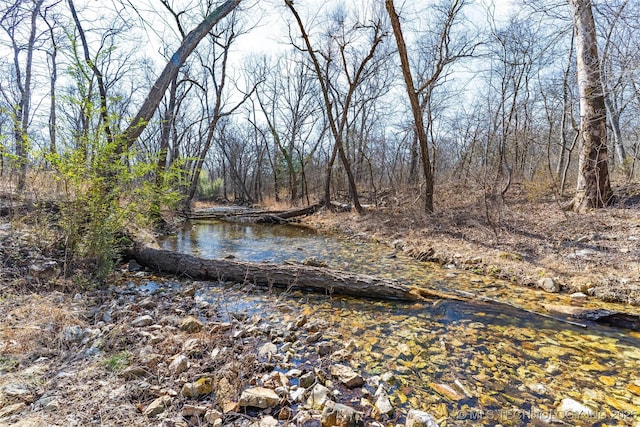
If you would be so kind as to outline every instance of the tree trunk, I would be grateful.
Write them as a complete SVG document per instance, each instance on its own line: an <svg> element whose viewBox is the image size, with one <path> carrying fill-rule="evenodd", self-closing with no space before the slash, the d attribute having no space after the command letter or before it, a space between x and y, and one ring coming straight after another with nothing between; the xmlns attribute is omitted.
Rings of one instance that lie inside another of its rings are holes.
<svg viewBox="0 0 640 427"><path fill-rule="evenodd" d="M420 300L419 296L413 292L413 288L395 281L324 268L301 265L245 262L233 260L203 259L195 256L139 245L135 250L135 258L142 265L155 270L196 278L223 281L227 280L243 283L254 283L259 285L283 287L289 289L310 289L329 294L339 294L370 298L409 300Z"/></svg>
<svg viewBox="0 0 640 427"><path fill-rule="evenodd" d="M34 8L31 14L31 21L30 34L27 49L27 58L25 68L25 77L24 86L21 87L21 83L18 76L18 85L20 89L21 95L18 106L16 109L16 123L14 126L14 133L16 141L16 156L19 162L19 172L17 188L17 192L21 192L25 189L29 146L28 128L30 117L32 68L33 54L36 37L36 21L44 0L39 0L34 3ZM16 49L14 53L14 61L16 69L16 73L19 73L19 67L18 58L19 50ZM13 42L15 47L15 39Z"/></svg>
<svg viewBox="0 0 640 427"><path fill-rule="evenodd" d="M577 59L577 71L579 90L581 119L580 124L580 131L582 139L579 160L579 167L576 193L572 206L575 211L583 212L591 208L598 208L606 206L612 200L612 192L609 179L607 151L606 108L601 80L595 26L590 0L569 0L573 15L576 33Z"/></svg>
<svg viewBox="0 0 640 427"><path fill-rule="evenodd" d="M414 120L414 125L420 148L422 162L422 166L425 180L424 207L426 213L433 213L433 191L434 185L426 131L424 125L423 113L413 79L406 46L401 28L399 17L396 12L393 4L393 0L386 0L385 5L391 21L401 63L402 73L405 83L406 92L409 99Z"/></svg>
<svg viewBox="0 0 640 427"><path fill-rule="evenodd" d="M121 135L121 142L125 148L130 148L141 134L154 114L172 80L173 80L188 57L193 51L199 43L213 28L216 24L240 4L241 0L228 0L213 11L193 30L185 37L180 46L169 61L149 92L142 106L128 127Z"/></svg>

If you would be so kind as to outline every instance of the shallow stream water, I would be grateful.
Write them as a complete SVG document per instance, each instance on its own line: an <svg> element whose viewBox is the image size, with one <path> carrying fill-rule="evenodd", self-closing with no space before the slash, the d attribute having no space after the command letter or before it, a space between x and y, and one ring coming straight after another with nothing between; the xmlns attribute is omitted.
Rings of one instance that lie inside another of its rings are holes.
<svg viewBox="0 0 640 427"><path fill-rule="evenodd" d="M548 425L554 422L580 426L640 425L640 333L593 324L583 327L535 314L545 304L571 304L568 297L515 286L509 283L457 270L445 269L408 258L386 246L335 237L297 226L266 226L209 221L189 223L175 235L162 240L164 248L208 258L232 257L244 261L299 262L312 257L332 268L398 279L404 283L450 291L454 289L466 291L510 304L476 304L453 301L438 301L415 304L302 294L253 293L214 287L204 290L201 298L223 302L229 311L257 314L274 323L288 322L299 313L328 324L324 338L336 349L347 348L353 352L353 366L368 376L390 373L396 376L388 393L395 407L404 412L411 408L426 410L438 418L442 425ZM588 409L579 416L560 411L570 398ZM619 309L617 305L589 301L589 306ZM358 405L345 394L343 403Z"/></svg>

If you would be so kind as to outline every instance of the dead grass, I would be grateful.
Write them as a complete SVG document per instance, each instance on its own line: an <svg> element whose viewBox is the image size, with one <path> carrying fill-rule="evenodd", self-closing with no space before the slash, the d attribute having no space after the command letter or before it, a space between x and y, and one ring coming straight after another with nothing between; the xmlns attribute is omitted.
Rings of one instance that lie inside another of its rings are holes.
<svg viewBox="0 0 640 427"><path fill-rule="evenodd" d="M0 320L0 355L18 355L32 352L43 346L52 349L60 348L62 344L62 331L65 326L77 326L85 324L79 318L79 312L69 308L71 302L69 297L58 293L53 297L44 298L39 294L17 295L5 298L0 305L1 312L6 313Z"/></svg>

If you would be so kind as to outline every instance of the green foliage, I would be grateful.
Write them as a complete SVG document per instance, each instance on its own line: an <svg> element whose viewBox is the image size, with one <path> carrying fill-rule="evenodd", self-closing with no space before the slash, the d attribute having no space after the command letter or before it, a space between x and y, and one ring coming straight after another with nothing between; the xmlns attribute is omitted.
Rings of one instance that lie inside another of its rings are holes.
<svg viewBox="0 0 640 427"><path fill-rule="evenodd" d="M123 351L116 354L105 359L104 362L105 367L110 371L115 373L123 371L129 364L131 356L131 353L127 351Z"/></svg>
<svg viewBox="0 0 640 427"><path fill-rule="evenodd" d="M117 256L128 242L124 237L124 231L153 227L162 207L174 207L180 199L178 192L162 183L175 183L179 176L173 169L163 175L163 179L151 181L157 172L152 161L145 162L135 161L133 152L128 152L124 155L119 154L118 142L97 144L92 141L87 146L92 147L89 153L85 153L83 149L78 149L59 155L49 156L58 173L58 179L62 180L66 198L65 202L62 206L60 224L63 231L67 261L73 264L83 263L87 266L91 266L97 279L104 280L112 269Z"/></svg>
<svg viewBox="0 0 640 427"><path fill-rule="evenodd" d="M222 178L218 178L211 180L207 177L201 174L199 178L197 190L198 195L200 199L205 200L210 200L215 199L218 195L219 197L224 181Z"/></svg>

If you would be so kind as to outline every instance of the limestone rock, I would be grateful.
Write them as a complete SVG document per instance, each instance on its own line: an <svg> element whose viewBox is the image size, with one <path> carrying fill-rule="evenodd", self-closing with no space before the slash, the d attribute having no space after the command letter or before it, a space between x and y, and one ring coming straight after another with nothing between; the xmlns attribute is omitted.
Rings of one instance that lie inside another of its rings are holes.
<svg viewBox="0 0 640 427"><path fill-rule="evenodd" d="M330 373L335 377L348 388L353 388L361 386L364 384L363 378L352 369L348 366L339 364L335 364L330 367Z"/></svg>
<svg viewBox="0 0 640 427"><path fill-rule="evenodd" d="M200 416L204 415L207 411L208 409L206 406L185 404L182 409L182 417Z"/></svg>
<svg viewBox="0 0 640 427"><path fill-rule="evenodd" d="M165 411L171 402L171 397L166 395L160 397L156 399L145 409L144 414L148 417L153 417Z"/></svg>
<svg viewBox="0 0 640 427"><path fill-rule="evenodd" d="M140 366L130 366L132 367L128 367L122 371L121 375L126 379L133 379L146 376L150 373L149 372L147 368Z"/></svg>
<svg viewBox="0 0 640 427"><path fill-rule="evenodd" d="M311 391L311 393L307 401L307 406L313 409L322 409L329 400L329 396L330 390L320 384L316 384Z"/></svg>
<svg viewBox="0 0 640 427"><path fill-rule="evenodd" d="M192 383L187 383L183 385L181 392L182 396L186 397L195 398L211 393L213 390L213 379L209 377L203 377Z"/></svg>
<svg viewBox="0 0 640 427"><path fill-rule="evenodd" d="M206 347L204 342L197 338L190 338L183 343L182 350L185 353L189 355L195 355L199 353L203 352Z"/></svg>
<svg viewBox="0 0 640 427"><path fill-rule="evenodd" d="M268 358L272 355L276 354L277 353L277 349L276 345L270 342L268 342L261 346L258 352L258 356L261 358Z"/></svg>
<svg viewBox="0 0 640 427"><path fill-rule="evenodd" d="M570 295L571 300L576 301L582 301L586 299L587 297L587 295L585 293L581 292L575 292Z"/></svg>
<svg viewBox="0 0 640 427"><path fill-rule="evenodd" d="M375 404L375 408L379 415L385 415L389 414L393 411L393 407L388 396L385 391L382 385L380 385L377 390L375 394L377 397Z"/></svg>
<svg viewBox="0 0 640 427"><path fill-rule="evenodd" d="M458 401L463 400L466 396L458 391L450 385L442 383L429 383L430 387L436 392L452 401Z"/></svg>
<svg viewBox="0 0 640 427"><path fill-rule="evenodd" d="M547 292L552 293L556 293L560 291L560 287L558 283L555 282L552 278L546 277L538 280L537 284L539 288L540 288Z"/></svg>
<svg viewBox="0 0 640 427"><path fill-rule="evenodd" d="M203 323L194 317L191 316L184 319L180 324L180 329L188 333L193 333L198 332L203 329L204 326Z"/></svg>
<svg viewBox="0 0 640 427"><path fill-rule="evenodd" d="M274 427L278 426L278 421L274 418L273 417L268 415L264 417L260 420L252 425L252 426L259 427Z"/></svg>
<svg viewBox="0 0 640 427"><path fill-rule="evenodd" d="M9 383L2 388L2 394L14 401L19 400L30 403L33 402L34 398L33 394L25 384L19 383Z"/></svg>
<svg viewBox="0 0 640 427"><path fill-rule="evenodd" d="M206 412L204 416L205 421L210 425L214 426L218 425L222 426L222 422L223 414L215 409L211 409L207 411Z"/></svg>
<svg viewBox="0 0 640 427"><path fill-rule="evenodd" d="M331 343L324 341L319 343L316 346L316 350L319 356L324 356L328 355L331 351L332 347Z"/></svg>
<svg viewBox="0 0 640 427"><path fill-rule="evenodd" d="M590 408L577 401L570 398L564 398L561 402L556 411L558 415L562 418L578 415L585 416L589 417L594 415L594 411Z"/></svg>
<svg viewBox="0 0 640 427"><path fill-rule="evenodd" d="M240 398L239 405L242 407L254 407L264 409L278 405L280 398L274 390L262 387L255 387L243 391Z"/></svg>
<svg viewBox="0 0 640 427"><path fill-rule="evenodd" d="M300 387L307 388L311 387L316 381L316 380L315 376L313 372L307 372L307 373L301 376L299 380L299 383Z"/></svg>
<svg viewBox="0 0 640 427"><path fill-rule="evenodd" d="M188 366L188 356L181 354L174 356L174 357L169 366L169 371L172 375L176 376L187 370Z"/></svg>
<svg viewBox="0 0 640 427"><path fill-rule="evenodd" d="M154 323L153 318L149 315L144 315L138 317L131 322L132 326L137 327L143 327L152 325Z"/></svg>
<svg viewBox="0 0 640 427"><path fill-rule="evenodd" d="M360 413L348 406L330 401L325 405L320 422L322 427L364 427L364 422Z"/></svg>
<svg viewBox="0 0 640 427"><path fill-rule="evenodd" d="M437 423L433 416L428 413L413 409L408 412L406 420L406 427L438 427Z"/></svg>

